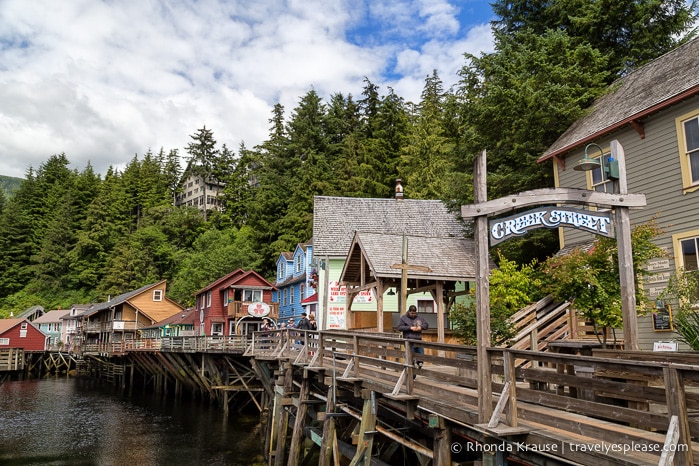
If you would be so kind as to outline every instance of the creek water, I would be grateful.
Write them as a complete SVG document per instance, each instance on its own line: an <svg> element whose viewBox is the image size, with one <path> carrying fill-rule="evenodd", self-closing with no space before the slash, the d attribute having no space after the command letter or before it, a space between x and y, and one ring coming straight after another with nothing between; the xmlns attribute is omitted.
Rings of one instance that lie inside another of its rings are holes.
<svg viewBox="0 0 699 466"><path fill-rule="evenodd" d="M231 413L229 418L225 418L220 407L186 397L179 400L135 392L129 395L95 381L63 377L36 380L11 381L0 384L0 464L12 466L36 465L105 466L207 465L260 466L264 464L262 456L264 433L258 415L243 416Z"/></svg>

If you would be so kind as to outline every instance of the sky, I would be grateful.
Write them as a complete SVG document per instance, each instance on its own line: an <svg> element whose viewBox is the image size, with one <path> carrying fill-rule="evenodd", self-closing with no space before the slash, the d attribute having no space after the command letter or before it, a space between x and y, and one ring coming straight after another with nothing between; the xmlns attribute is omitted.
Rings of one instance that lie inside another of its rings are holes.
<svg viewBox="0 0 699 466"><path fill-rule="evenodd" d="M458 81L457 71L465 64L464 53L479 55L494 49L490 27L493 12L487 0L14 0L0 0L0 175L24 177L30 166L36 170L54 154L65 153L73 169L84 170L88 163L101 175L111 166L122 170L135 155L178 149L184 161L186 147L195 132L206 125L218 143L236 152L243 142L249 149L267 140L273 105L283 104L287 118L307 92L313 89L327 102L332 94L340 93L360 99L365 77L378 86L380 95L388 94L388 86L407 101L418 102L426 77L436 69L446 89Z"/></svg>

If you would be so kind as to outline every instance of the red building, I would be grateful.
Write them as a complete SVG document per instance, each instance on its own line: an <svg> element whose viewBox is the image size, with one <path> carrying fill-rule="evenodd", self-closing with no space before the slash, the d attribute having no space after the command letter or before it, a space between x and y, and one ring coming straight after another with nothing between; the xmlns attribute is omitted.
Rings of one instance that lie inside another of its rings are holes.
<svg viewBox="0 0 699 466"><path fill-rule="evenodd" d="M277 289L269 282L256 272L237 269L200 290L196 293L196 309L199 313L198 324L199 335L218 336L245 334L259 330L265 320L276 320L278 316L278 303L272 303L272 292Z"/></svg>
<svg viewBox="0 0 699 466"><path fill-rule="evenodd" d="M46 348L48 336L35 327L25 318L15 318L13 319L0 319L0 349L15 348L21 348L27 351L44 351Z"/></svg>

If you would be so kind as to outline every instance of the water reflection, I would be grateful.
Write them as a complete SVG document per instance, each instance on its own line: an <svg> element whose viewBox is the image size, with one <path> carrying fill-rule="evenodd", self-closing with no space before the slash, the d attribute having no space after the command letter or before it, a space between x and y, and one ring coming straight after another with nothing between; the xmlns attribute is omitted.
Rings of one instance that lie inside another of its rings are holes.
<svg viewBox="0 0 699 466"><path fill-rule="evenodd" d="M139 395L123 396L109 387L102 387L93 381L63 378L10 382L0 385L0 465L145 465L264 465L260 455L264 438L260 428L258 416L224 418L220 408L196 401L184 400L178 401Z"/></svg>

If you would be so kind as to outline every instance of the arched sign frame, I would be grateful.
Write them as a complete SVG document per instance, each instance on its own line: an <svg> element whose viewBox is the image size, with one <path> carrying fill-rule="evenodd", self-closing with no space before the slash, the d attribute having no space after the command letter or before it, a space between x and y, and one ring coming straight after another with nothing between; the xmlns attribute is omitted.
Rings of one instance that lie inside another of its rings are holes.
<svg viewBox="0 0 699 466"><path fill-rule="evenodd" d="M615 208L616 214L617 239L625 350L638 350L635 287L631 242L631 229L628 208L641 208L646 206L646 199L644 194L630 194L627 187L624 149L616 139L610 143L611 156L619 163L618 193L607 193L574 188L550 188L529 191L491 201L487 201L486 172L486 151L481 152L474 162L474 204L461 206L462 218L474 218L477 261L476 285L478 394L479 423L489 423L493 409L493 397L491 389L491 371L487 348L490 344L489 274L488 255L489 231L488 218L522 208L550 204L567 204Z"/></svg>

